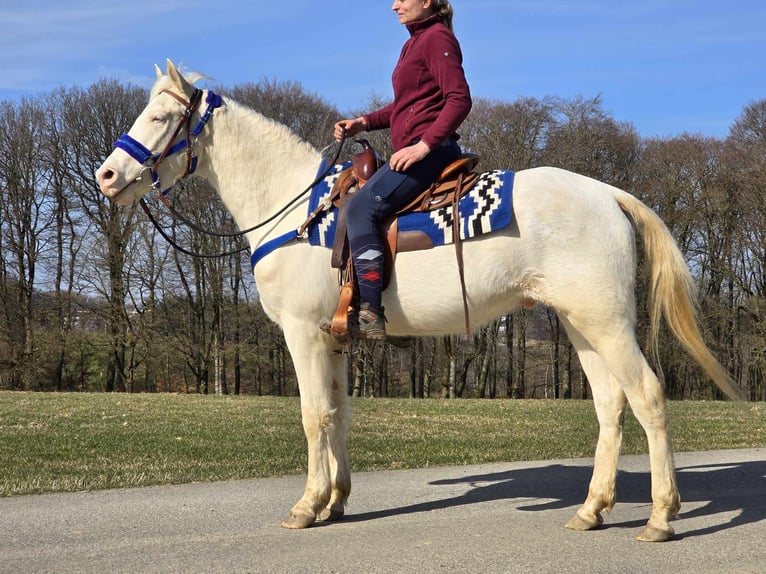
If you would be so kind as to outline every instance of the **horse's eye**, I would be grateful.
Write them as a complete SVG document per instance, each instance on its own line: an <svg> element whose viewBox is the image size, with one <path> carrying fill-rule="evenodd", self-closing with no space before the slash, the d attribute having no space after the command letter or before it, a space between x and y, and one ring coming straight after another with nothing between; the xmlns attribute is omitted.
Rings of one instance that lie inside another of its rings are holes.
<svg viewBox="0 0 766 574"><path fill-rule="evenodd" d="M158 115L159 116L153 116L151 121L153 122L151 123L164 123L166 122L166 118Z"/></svg>

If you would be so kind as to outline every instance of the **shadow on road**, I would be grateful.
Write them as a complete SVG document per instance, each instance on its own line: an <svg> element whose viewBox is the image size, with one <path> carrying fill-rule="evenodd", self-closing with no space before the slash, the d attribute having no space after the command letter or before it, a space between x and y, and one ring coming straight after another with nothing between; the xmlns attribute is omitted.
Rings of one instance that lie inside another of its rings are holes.
<svg viewBox="0 0 766 574"><path fill-rule="evenodd" d="M554 464L546 467L522 469L442 480L429 483L434 486L464 484L472 487L469 491L460 496L371 512L344 516L344 523L367 521L393 516L431 511L487 502L513 499L517 501L516 509L524 511L537 511L576 507L584 501L592 471L589 467ZM680 518L692 518L726 513L724 521L701 529L682 533L676 536L676 540L709 534L766 520L766 461L756 461L710 465L678 467L677 471L679 489L683 503L706 503L687 512L681 511ZM618 502L651 504L649 472L632 472L620 471L617 478ZM639 521L606 524L604 528L636 528L645 524ZM528 500L529 504L518 504L519 499Z"/></svg>

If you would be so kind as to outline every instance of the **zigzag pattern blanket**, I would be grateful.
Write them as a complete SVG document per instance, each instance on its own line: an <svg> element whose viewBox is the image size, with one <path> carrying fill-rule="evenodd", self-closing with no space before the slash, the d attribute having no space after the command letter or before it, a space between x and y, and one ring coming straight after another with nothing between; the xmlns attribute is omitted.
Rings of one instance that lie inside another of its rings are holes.
<svg viewBox="0 0 766 574"><path fill-rule="evenodd" d="M459 210L461 218L460 231L461 239L467 239L504 228L510 224L512 219L512 192L515 172L509 171L497 170L483 173L472 189L461 198ZM452 206L446 206L430 212L409 214L399 218L399 231L421 230L430 237L435 247L453 243L452 218ZM309 231L309 244L329 247L333 246L337 221L337 209L333 207L322 215ZM308 210L309 214L318 206L320 201L331 193L332 188L340 173L351 164L337 164L326 177L312 188ZM321 165L320 173L326 168Z"/></svg>

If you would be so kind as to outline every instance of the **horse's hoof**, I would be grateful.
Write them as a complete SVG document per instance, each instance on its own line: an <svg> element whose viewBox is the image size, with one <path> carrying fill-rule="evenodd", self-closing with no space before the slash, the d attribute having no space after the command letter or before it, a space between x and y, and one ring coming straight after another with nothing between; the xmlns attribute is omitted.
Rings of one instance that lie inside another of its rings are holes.
<svg viewBox="0 0 766 574"><path fill-rule="evenodd" d="M318 515L318 520L323 521L336 521L341 519L344 515L344 510L342 507L339 509L335 509L327 507Z"/></svg>
<svg viewBox="0 0 766 574"><path fill-rule="evenodd" d="M316 516L298 515L291 513L288 517L281 522L281 527L288 529L304 529L309 527L316 521Z"/></svg>
<svg viewBox="0 0 766 574"><path fill-rule="evenodd" d="M636 538L638 541L645 542L665 542L671 540L674 535L674 530L668 526L668 530L664 530L647 525Z"/></svg>
<svg viewBox="0 0 766 574"><path fill-rule="evenodd" d="M587 531L599 528L603 523L603 517L599 514L595 514L592 519L588 520L584 519L577 513L566 525L567 529L578 531Z"/></svg>

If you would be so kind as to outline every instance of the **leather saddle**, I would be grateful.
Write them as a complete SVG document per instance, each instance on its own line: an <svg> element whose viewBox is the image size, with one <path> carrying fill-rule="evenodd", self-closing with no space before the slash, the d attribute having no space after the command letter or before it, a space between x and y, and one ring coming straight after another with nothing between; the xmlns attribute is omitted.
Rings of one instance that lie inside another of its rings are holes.
<svg viewBox="0 0 766 574"><path fill-rule="evenodd" d="M470 190L479 178L479 174L473 171L481 158L475 154L464 154L444 169L436 181L411 202L401 208L381 226L385 256L383 289L388 286L397 253L433 248L433 243L426 233L418 231L398 231L398 217L412 213L431 211L452 205L454 222L459 221L459 199ZM340 269L342 278L338 307L327 330L341 343L350 343L348 316L356 307L356 284L347 236L347 223L345 207L353 194L365 184L381 164L379 156L366 140L357 140L363 147L362 151L353 155L352 165L339 174L330 196L333 204L338 210L336 232L332 253L332 267ZM453 225L453 241L456 247L457 261L463 295L466 326L469 335L470 330L463 272L462 252L458 225Z"/></svg>

